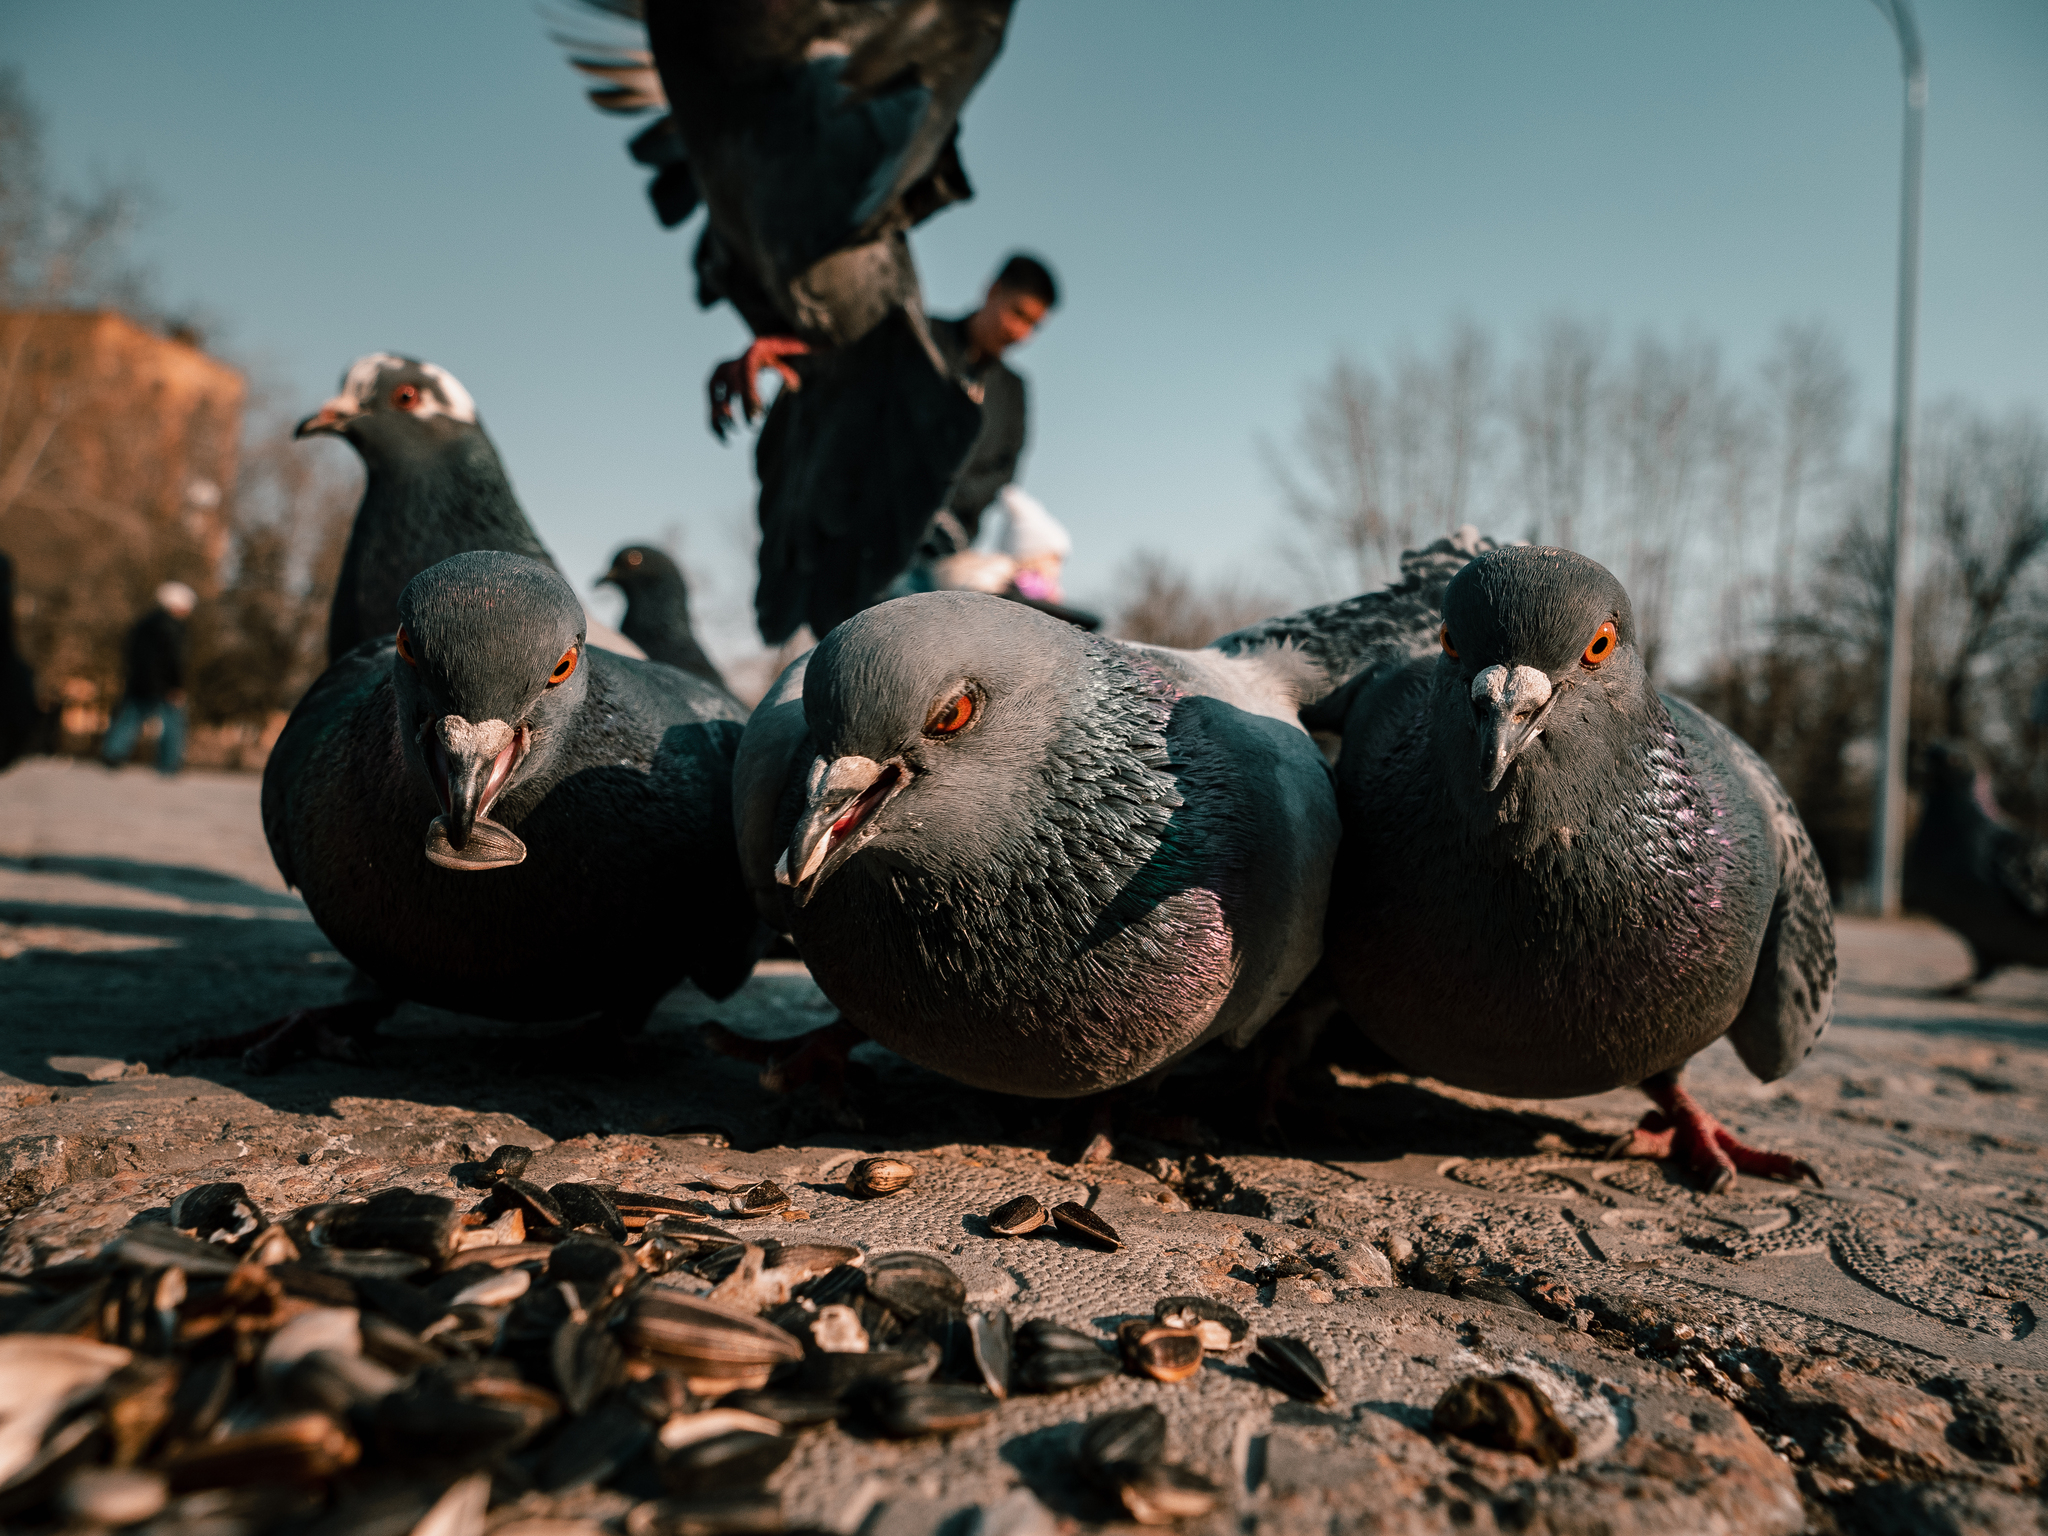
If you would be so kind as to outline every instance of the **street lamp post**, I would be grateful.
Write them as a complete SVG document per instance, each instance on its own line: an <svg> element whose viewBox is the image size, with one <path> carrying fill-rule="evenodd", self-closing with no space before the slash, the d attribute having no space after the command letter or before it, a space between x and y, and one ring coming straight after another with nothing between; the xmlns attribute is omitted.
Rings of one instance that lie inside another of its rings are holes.
<svg viewBox="0 0 2048 1536"><path fill-rule="evenodd" d="M1910 0L1873 0L1893 28L1900 46L1905 98L1889 511L1892 559L1892 583L1882 747L1872 839L1870 905L1879 916L1896 916L1899 912L1905 824L1905 785L1911 670L1911 600L1908 573L1912 493L1912 447L1922 175L1922 143L1927 90L1925 62Z"/></svg>

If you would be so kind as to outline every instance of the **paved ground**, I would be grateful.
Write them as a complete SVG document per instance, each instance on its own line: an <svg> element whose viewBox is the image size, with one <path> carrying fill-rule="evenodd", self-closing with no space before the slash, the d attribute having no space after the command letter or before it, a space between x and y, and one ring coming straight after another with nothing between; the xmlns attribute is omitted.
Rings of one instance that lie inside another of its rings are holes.
<svg viewBox="0 0 2048 1536"><path fill-rule="evenodd" d="M893 1444L815 1433L778 1477L790 1519L866 1536L1034 1529L1107 1518L1071 1470L1076 1425L1104 1409L1150 1399L1168 1413L1172 1453L1225 1486L1226 1504L1192 1530L2044 1531L2039 1492L2048 1452L2048 1045L2048 974L2011 972L1966 1002L1939 993L1968 970L1960 945L1931 925L1842 922L1845 985L1834 1028L1791 1080L1763 1087L1719 1046L1697 1064L1694 1086L1740 1130L1824 1168L1825 1193L1752 1182L1705 1199L1674 1168L1597 1159L1642 1107L1631 1095L1519 1104L1455 1092L1338 1054L1307 1074L1284 1153L1246 1134L1233 1061L1204 1062L1169 1086L1167 1108L1195 1113L1222 1138L1207 1149L1123 1138L1116 1162L1073 1162L1088 1129L1049 1106L966 1091L864 1046L853 1117L805 1095L779 1099L697 1039L707 1018L762 1038L802 1033L831 1015L799 965L770 965L724 1005L679 990L640 1043L596 1051L570 1027L511 1029L418 1008L394 1019L374 1067L307 1065L258 1079L225 1062L169 1064L177 1043L337 995L346 971L271 867L257 824L255 779L35 762L0 778L0 1275L83 1253L194 1182L231 1177L272 1210L397 1183L451 1192L450 1167L505 1141L545 1149L532 1176L687 1194L710 1172L768 1173L800 1195L815 1236L945 1253L979 1299L1097 1331L1175 1291L1229 1299L1262 1332L1300 1335L1331 1365L1338 1405L1312 1409L1283 1399L1225 1358L1178 1387L1118 1378L1083 1395L1016 1399L991 1423L950 1440ZM1429 1433L1431 1405L1457 1377L1512 1370L1545 1384L1580 1433L1580 1455L1556 1471ZM980 1213L1021 1192L1090 1203L1128 1241L1114 1256L988 1233ZM906 1152L922 1171L906 1194L863 1205L835 1182L854 1150ZM624 1506L599 1499L554 1512L616 1522Z"/></svg>

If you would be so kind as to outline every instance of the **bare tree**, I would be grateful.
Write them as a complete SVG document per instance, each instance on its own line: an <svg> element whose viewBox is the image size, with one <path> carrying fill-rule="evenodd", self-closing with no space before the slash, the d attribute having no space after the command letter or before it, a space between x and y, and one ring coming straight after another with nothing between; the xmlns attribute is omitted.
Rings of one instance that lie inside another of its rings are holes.
<svg viewBox="0 0 2048 1536"><path fill-rule="evenodd" d="M1284 600L1237 583L1203 584L1156 551L1136 555L1119 575L1118 588L1125 594L1111 628L1121 638L1165 646L1197 649L1232 631L1283 612L1289 606Z"/></svg>
<svg viewBox="0 0 2048 1536"><path fill-rule="evenodd" d="M1591 502L1597 402L1603 386L1605 338L1598 328L1563 315L1544 322L1535 339L1531 355L1513 370L1510 397L1518 450L1517 489L1526 509L1528 538L1574 549Z"/></svg>
<svg viewBox="0 0 2048 1536"><path fill-rule="evenodd" d="M1781 326L1762 369L1768 406L1773 418L1778 469L1778 526L1772 577L1772 616L1782 623L1790 614L1796 558L1799 514L1808 491L1828 481L1838 472L1852 415L1854 385L1835 333L1821 323L1787 323Z"/></svg>

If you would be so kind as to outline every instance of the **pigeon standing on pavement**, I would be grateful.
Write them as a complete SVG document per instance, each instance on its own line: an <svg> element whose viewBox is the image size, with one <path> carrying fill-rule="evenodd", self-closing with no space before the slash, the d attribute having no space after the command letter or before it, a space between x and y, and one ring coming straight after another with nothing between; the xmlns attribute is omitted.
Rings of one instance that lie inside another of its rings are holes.
<svg viewBox="0 0 2048 1536"><path fill-rule="evenodd" d="M12 559L0 551L0 771L29 752L43 719L36 696L33 671L16 648L14 579Z"/></svg>
<svg viewBox="0 0 2048 1536"><path fill-rule="evenodd" d="M2007 965L2048 967L2048 843L2008 825L1992 798L1989 777L1978 769L1965 747L1936 742L1927 748L1925 795L1919 825L1904 857L1904 904L1932 916L1962 937L1972 952L1973 975L1953 991L1962 994Z"/></svg>
<svg viewBox="0 0 2048 1536"><path fill-rule="evenodd" d="M327 658L332 665L364 641L396 630L398 598L414 575L454 555L473 550L499 550L553 563L514 494L496 448L480 423L473 397L445 368L385 352L360 357L344 374L339 392L296 426L295 437L334 436L347 440L363 460L366 478L330 611ZM638 656L639 650L613 631L592 621L588 641L597 647Z"/></svg>
<svg viewBox="0 0 2048 1536"><path fill-rule="evenodd" d="M1685 1062L1725 1034L1754 1075L1771 1082L1800 1064L1829 1020L1837 964L1827 883L1799 815L1763 761L1693 705L1656 693L1643 663L1627 592L1603 566L1563 549L1515 547L1487 552L1458 572L1445 591L1437 654L1364 677L1348 706L1337 782L1345 834L1331 888L1326 959L1344 1006L1372 1040L1409 1070L1480 1092L1520 1098L1577 1096L1637 1084L1658 1106L1617 1152L1682 1158L1720 1189L1740 1170L1779 1178L1818 1177L1800 1160L1744 1146L1696 1102L1679 1082Z"/></svg>
<svg viewBox="0 0 2048 1536"><path fill-rule="evenodd" d="M1413 572L1394 588L1336 607L1311 646L1292 633L1242 634L1207 650L1175 650L1103 639L1003 598L955 590L900 598L850 618L787 670L750 720L734 773L742 865L764 920L792 936L818 982L854 1028L921 1064L977 1086L1036 1097L1074 1097L1136 1081L1215 1038L1243 1045L1288 1001L1319 959L1325 895L1339 830L1329 769L1301 717L1303 706L1333 696L1365 660L1407 645L1401 613L1423 603ZM1448 542L1421 561L1462 562Z"/></svg>
<svg viewBox="0 0 2048 1536"><path fill-rule="evenodd" d="M749 974L762 936L742 889L732 831L731 768L741 713L726 693L671 667L590 649L577 597L554 568L522 556L482 550L449 558L411 580L399 598L394 634L362 644L328 669L296 707L266 766L261 800L265 832L278 867L337 950L358 969L354 995L338 1005L305 1009L244 1036L202 1043L201 1054L239 1053L257 1071L310 1051L353 1060L359 1042L402 999L513 1022L595 1015L614 1034L638 1029L663 994L687 977L712 996L729 995Z"/></svg>
<svg viewBox="0 0 2048 1536"><path fill-rule="evenodd" d="M818 635L875 598L906 567L980 430L980 407L945 365L930 336L907 231L947 205L972 195L955 147L959 112L1001 47L1012 0L870 0L865 3L736 4L713 0L587 0L608 18L643 18L646 47L572 44L572 63L599 82L590 98L608 112L663 114L631 142L633 157L658 171L649 191L662 224L680 225L702 201L708 218L694 258L699 304L731 303L757 338L742 357L719 365L709 381L712 430L723 439L736 406L749 420L760 412L757 376L773 369L785 384L757 444L762 540L757 618L764 640L779 645L805 623Z"/></svg>
<svg viewBox="0 0 2048 1536"><path fill-rule="evenodd" d="M687 582L673 559L662 550L643 545L632 545L618 550L601 582L615 585L626 598L626 610L618 628L651 659L694 674L723 687L724 679L697 640L691 624Z"/></svg>

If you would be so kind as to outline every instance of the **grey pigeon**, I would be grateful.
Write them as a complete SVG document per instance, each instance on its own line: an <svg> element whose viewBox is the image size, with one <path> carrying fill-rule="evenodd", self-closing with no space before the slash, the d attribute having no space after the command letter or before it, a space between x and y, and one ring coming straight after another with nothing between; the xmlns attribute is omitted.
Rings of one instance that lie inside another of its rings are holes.
<svg viewBox="0 0 2048 1536"><path fill-rule="evenodd" d="M44 718L37 700L32 669L16 647L14 578L12 559L0 551L0 769L4 769L32 750Z"/></svg>
<svg viewBox="0 0 2048 1536"><path fill-rule="evenodd" d="M328 669L296 707L265 768L261 813L274 860L335 947L368 982L344 1004L305 1010L247 1036L204 1043L202 1054L246 1050L245 1063L261 1071L308 1048L342 1056L402 998L501 1020L551 1020L597 1013L611 1031L637 1029L663 994L687 977L715 997L731 993L749 974L761 935L740 883L731 822L731 768L741 713L725 693L671 667L590 649L577 597L555 569L521 556L483 550L454 556L414 578L399 597L396 634L361 645Z"/></svg>
<svg viewBox="0 0 2048 1536"><path fill-rule="evenodd" d="M793 937L813 976L854 1027L916 1062L977 1086L1036 1097L1071 1097L1130 1083L1217 1037L1242 1045L1283 1005L1315 964L1338 820L1324 756L1297 718L1304 694L1326 692L1325 669L1288 644L1184 652L1102 639L1019 604L975 592L935 592L896 599L851 617L784 673L750 720L734 771L743 871L765 920Z"/></svg>
<svg viewBox="0 0 2048 1536"><path fill-rule="evenodd" d="M663 114L631 142L633 157L658 171L650 192L662 223L678 225L702 202L708 216L694 256L699 303L730 302L757 338L742 358L720 365L710 382L712 428L722 439L736 404L750 419L759 411L756 376L772 368L786 381L757 445L762 540L756 616L764 639L778 645L805 623L818 635L875 598L905 568L980 430L980 408L944 365L928 330L907 230L971 192L956 151L957 117L1002 44L1012 0L798 0L770 5L708 0L589 0L591 10L644 22L646 47L580 47L571 61L599 82L590 97L608 112Z"/></svg>
<svg viewBox="0 0 2048 1536"><path fill-rule="evenodd" d="M2007 824L1992 798L1989 777L1978 769L1966 747L1936 742L1927 748L1925 790L1920 822L1904 858L1904 904L1932 916L1962 937L1973 954L1972 977L1955 990L1962 993L2007 965L2048 967L2048 843Z"/></svg>
<svg viewBox="0 0 2048 1536"><path fill-rule="evenodd" d="M1684 1062L1726 1034L1748 1068L1766 1082L1785 1075L1808 1054L1830 1017L1837 960L1827 884L1798 813L1762 760L1693 705L1655 692L1640 656L1628 594L1605 568L1571 551L1516 546L1479 555L1445 589L1438 655L1382 667L1360 681L1348 705L1337 781L1345 835L1331 889L1326 961L1344 1006L1369 1037L1408 1069L1468 1089L1511 1097L1570 1097L1636 1084L1659 1106L1617 1152L1681 1157L1719 1188L1740 1172L1817 1177L1799 1160L1742 1146L1679 1083Z"/></svg>
<svg viewBox="0 0 2048 1536"><path fill-rule="evenodd" d="M512 490L497 450L482 426L472 396L446 368L386 352L361 357L346 370L338 393L296 426L295 437L336 436L348 441L364 462L366 479L330 611L327 658L332 664L366 640L395 631L399 596L413 576L455 554L491 548L553 563ZM591 645L637 655L639 650L605 625L590 624Z"/></svg>
<svg viewBox="0 0 2048 1536"><path fill-rule="evenodd" d="M661 550L643 545L631 545L618 550L601 581L618 587L628 604L619 626L622 633L642 649L649 658L691 673L723 687L724 679L697 640L691 624L688 585L674 560Z"/></svg>

